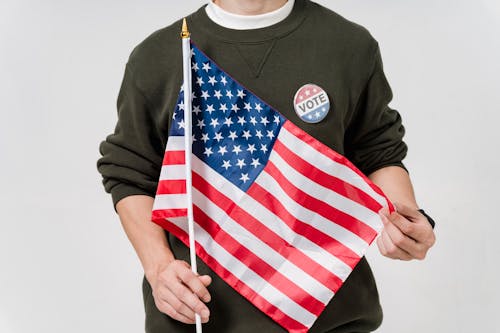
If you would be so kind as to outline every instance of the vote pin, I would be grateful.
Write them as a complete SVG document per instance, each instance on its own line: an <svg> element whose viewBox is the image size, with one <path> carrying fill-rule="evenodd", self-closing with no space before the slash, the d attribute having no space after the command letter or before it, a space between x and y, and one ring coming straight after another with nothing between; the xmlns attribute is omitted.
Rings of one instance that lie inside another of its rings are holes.
<svg viewBox="0 0 500 333"><path fill-rule="evenodd" d="M308 123L317 123L324 119L328 113L330 108L330 102L327 93L320 87L314 84L306 84L298 89L294 97L294 109L298 116L304 121Z"/></svg>

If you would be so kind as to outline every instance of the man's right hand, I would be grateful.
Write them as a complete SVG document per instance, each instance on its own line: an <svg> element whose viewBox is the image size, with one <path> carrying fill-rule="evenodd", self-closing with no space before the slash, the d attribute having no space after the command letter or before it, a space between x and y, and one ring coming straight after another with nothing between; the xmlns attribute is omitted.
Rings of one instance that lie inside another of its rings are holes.
<svg viewBox="0 0 500 333"><path fill-rule="evenodd" d="M211 283L211 277L195 275L185 261L175 260L166 238L165 232L161 227L150 220L154 201L152 197L143 195L131 195L122 199L115 205L125 231L136 251L143 267L147 279L151 285L156 306L160 311L181 322L190 324L195 323L195 313L200 314L202 321L207 323L209 316L209 311L204 303L209 302L211 297L206 287Z"/></svg>
<svg viewBox="0 0 500 333"><path fill-rule="evenodd" d="M195 324L195 313L199 314L203 323L208 322L210 313L205 303L209 302L211 297L206 287L211 283L211 278L207 275L200 276L193 273L188 263L180 260L173 260L156 271L146 275L146 277L151 285L156 306L162 312L174 319L187 324Z"/></svg>

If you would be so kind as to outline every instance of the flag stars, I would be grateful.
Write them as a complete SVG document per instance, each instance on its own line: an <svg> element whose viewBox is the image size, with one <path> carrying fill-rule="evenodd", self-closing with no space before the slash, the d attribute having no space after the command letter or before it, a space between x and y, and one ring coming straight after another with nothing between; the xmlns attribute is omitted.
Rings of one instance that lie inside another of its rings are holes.
<svg viewBox="0 0 500 333"><path fill-rule="evenodd" d="M201 99L202 98L206 99L204 100L206 101L210 96L208 93L208 91L202 91Z"/></svg>
<svg viewBox="0 0 500 333"><path fill-rule="evenodd" d="M185 109L184 104L184 102L182 101L177 105L179 110L184 110Z"/></svg>
<svg viewBox="0 0 500 333"><path fill-rule="evenodd" d="M254 125L254 127L257 123L257 121L255 117L251 116L249 122L253 124L251 125Z"/></svg>
<svg viewBox="0 0 500 333"><path fill-rule="evenodd" d="M202 112L200 106L198 105L193 105L193 113L197 115Z"/></svg>
<svg viewBox="0 0 500 333"><path fill-rule="evenodd" d="M197 84L201 87L205 82L203 81L202 77L197 77L196 84Z"/></svg>
<svg viewBox="0 0 500 333"><path fill-rule="evenodd" d="M238 134L237 136L236 131L230 131L230 133L228 137L229 138L234 141L234 140L238 138Z"/></svg>
<svg viewBox="0 0 500 333"><path fill-rule="evenodd" d="M262 164L260 163L258 158L256 159L252 158L252 162L251 165L255 168L256 168L260 165Z"/></svg>
<svg viewBox="0 0 500 333"><path fill-rule="evenodd" d="M262 111L262 107L260 103L255 103L255 108L258 112Z"/></svg>
<svg viewBox="0 0 500 333"><path fill-rule="evenodd" d="M233 150L232 148L232 152L236 154L237 156L241 151L242 153L241 146L242 145L234 145Z"/></svg>
<svg viewBox="0 0 500 333"><path fill-rule="evenodd" d="M267 126L268 123L270 123L268 119L266 118L268 117L261 117L261 119L260 123L264 125L265 126Z"/></svg>
<svg viewBox="0 0 500 333"><path fill-rule="evenodd" d="M201 140L205 143L208 141L209 141L208 133L202 133L202 135L200 139Z"/></svg>
<svg viewBox="0 0 500 333"><path fill-rule="evenodd" d="M210 147L205 147L205 149L203 153L205 155L208 157L213 154L212 148Z"/></svg>
<svg viewBox="0 0 500 333"><path fill-rule="evenodd" d="M263 135L264 136L261 131L262 130L256 130L256 132L255 136L259 138L260 139L262 139Z"/></svg>
<svg viewBox="0 0 500 333"><path fill-rule="evenodd" d="M215 90L214 93L214 98L215 96L218 100L219 99L223 96L222 95L220 90Z"/></svg>
<svg viewBox="0 0 500 333"><path fill-rule="evenodd" d="M266 153L268 150L267 146L265 144L261 144L261 146L260 150L264 153Z"/></svg>
<svg viewBox="0 0 500 333"><path fill-rule="evenodd" d="M202 68L202 70L205 70L208 74L208 72L211 68L209 62L205 63L203 63Z"/></svg>
<svg viewBox="0 0 500 333"><path fill-rule="evenodd" d="M185 123L183 118L182 120L178 122L179 129L185 129Z"/></svg>
<svg viewBox="0 0 500 333"><path fill-rule="evenodd" d="M236 165L241 169L245 166L246 166L246 162L245 164L244 159L237 159L237 161Z"/></svg>
<svg viewBox="0 0 500 333"><path fill-rule="evenodd" d="M196 71L200 70L199 69L198 63L194 62L192 64L192 70Z"/></svg>
<svg viewBox="0 0 500 333"><path fill-rule="evenodd" d="M245 183L249 180L248 173L242 173L240 178L239 179Z"/></svg>
<svg viewBox="0 0 500 333"><path fill-rule="evenodd" d="M250 134L250 130L245 131L244 129L242 136L247 140L251 137L253 136Z"/></svg>
<svg viewBox="0 0 500 333"><path fill-rule="evenodd" d="M256 149L255 146L255 144L249 144L247 150L248 151L252 154L253 154Z"/></svg>
<svg viewBox="0 0 500 333"><path fill-rule="evenodd" d="M225 76L221 76L220 78L220 82L225 86L227 84L227 80Z"/></svg>
<svg viewBox="0 0 500 333"><path fill-rule="evenodd" d="M226 152L227 154L227 151L226 146L222 146L220 147L219 148L218 153L222 155L223 156Z"/></svg>
<svg viewBox="0 0 500 333"><path fill-rule="evenodd" d="M237 89L237 96L242 99L246 96L246 93L245 95L244 90L241 90Z"/></svg>
<svg viewBox="0 0 500 333"><path fill-rule="evenodd" d="M274 118L273 122L277 124L278 125L279 125L281 121L279 116L275 115Z"/></svg>
<svg viewBox="0 0 500 333"><path fill-rule="evenodd" d="M226 97L231 98L233 97L233 95L231 91L232 90L226 90Z"/></svg>
<svg viewBox="0 0 500 333"><path fill-rule="evenodd" d="M215 78L215 76L209 76L209 78L208 83L212 85L213 86L218 82Z"/></svg>
<svg viewBox="0 0 500 333"><path fill-rule="evenodd" d="M226 117L224 122L223 123L223 124L228 126L229 128L233 123L233 122L230 117Z"/></svg>
<svg viewBox="0 0 500 333"><path fill-rule="evenodd" d="M233 111L237 112L241 109L236 105L238 104L231 104L231 111Z"/></svg>
<svg viewBox="0 0 500 333"><path fill-rule="evenodd" d="M241 116L241 118L239 115L238 119L237 123L239 123L242 127L246 122L246 121L244 117L245 116Z"/></svg>
<svg viewBox="0 0 500 333"><path fill-rule="evenodd" d="M228 109L225 103L224 103L220 105L219 110L225 112L228 110Z"/></svg>
<svg viewBox="0 0 500 333"><path fill-rule="evenodd" d="M219 124L218 119L216 118L211 118L210 125L214 127L213 128L217 127Z"/></svg>
<svg viewBox="0 0 500 333"><path fill-rule="evenodd" d="M224 139L224 138L220 132L217 132L214 137L213 139L218 141L216 142L219 142Z"/></svg>
<svg viewBox="0 0 500 333"><path fill-rule="evenodd" d="M230 160L223 160L222 168L225 168L226 172L232 165L230 164Z"/></svg>
<svg viewBox="0 0 500 333"><path fill-rule="evenodd" d="M202 120L197 120L197 125L195 126L198 126L200 130L205 126L204 119L200 119Z"/></svg>
<svg viewBox="0 0 500 333"><path fill-rule="evenodd" d="M250 103L246 103L245 101L244 106L243 108L249 112L250 112L252 108Z"/></svg>
<svg viewBox="0 0 500 333"><path fill-rule="evenodd" d="M209 104L211 105L207 105L206 110L209 114L213 114L211 113L215 111L213 104Z"/></svg>
<svg viewBox="0 0 500 333"><path fill-rule="evenodd" d="M270 138L268 139L273 139L274 137L274 135L273 131L269 130L268 129L266 137Z"/></svg>

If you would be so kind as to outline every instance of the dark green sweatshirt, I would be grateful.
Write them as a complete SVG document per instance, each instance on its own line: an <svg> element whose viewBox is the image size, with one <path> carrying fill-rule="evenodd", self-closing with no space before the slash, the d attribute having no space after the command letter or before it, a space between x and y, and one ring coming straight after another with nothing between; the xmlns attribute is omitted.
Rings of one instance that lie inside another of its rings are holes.
<svg viewBox="0 0 500 333"><path fill-rule="evenodd" d="M399 114L387 106L393 96L384 74L377 43L366 30L318 4L305 0L296 0L293 11L285 20L266 28L250 30L234 30L221 27L210 20L203 7L187 18L192 41L230 75L297 125L333 149L349 158L366 175L385 166L401 166L407 149L402 139L404 131ZM182 79L181 41L179 35L182 26L180 21L154 33L135 48L128 61L118 99L118 121L115 131L99 146L102 157L98 162L98 170L102 175L105 189L112 194L114 204L126 196L140 194L154 197L172 116ZM381 324L382 315L374 279L366 260L362 259L311 329L311 332L371 332ZM283 332L283 329L245 300L219 278L203 263L199 262L199 273L211 275L214 279L210 289L212 296L210 322L204 326L204 332ZM298 89L306 83L313 83L323 88L329 96L330 110L325 119L316 124L305 123L294 112L293 98ZM146 312L146 327L148 332L192 332L194 327L176 322L159 312L154 305L149 284L145 279L143 287ZM169 243L177 258L189 260L188 250L180 241L169 235Z"/></svg>

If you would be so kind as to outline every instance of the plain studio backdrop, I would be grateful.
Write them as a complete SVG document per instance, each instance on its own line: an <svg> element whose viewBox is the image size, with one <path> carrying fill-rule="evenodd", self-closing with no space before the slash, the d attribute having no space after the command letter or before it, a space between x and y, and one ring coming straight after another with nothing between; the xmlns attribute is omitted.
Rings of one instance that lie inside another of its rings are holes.
<svg viewBox="0 0 500 333"><path fill-rule="evenodd" d="M98 145L114 128L116 120L116 99L126 61L133 47L154 31L197 9L205 1L57 0L0 0L0 7L0 224L0 332L11 333L54 332L142 332L144 319L141 291L142 269L112 207L110 196L104 192L95 164L99 156ZM390 105L401 112L407 131L406 140L410 149L405 162L411 173L420 205L437 220L437 242L425 261L401 262L383 258L374 245L367 254L376 276L385 314L384 322L378 332L499 332L497 312L500 308L498 222L499 121L500 71L500 4L495 0L470 1L324 0L319 2L346 17L367 27L380 43L386 73L396 96Z"/></svg>

